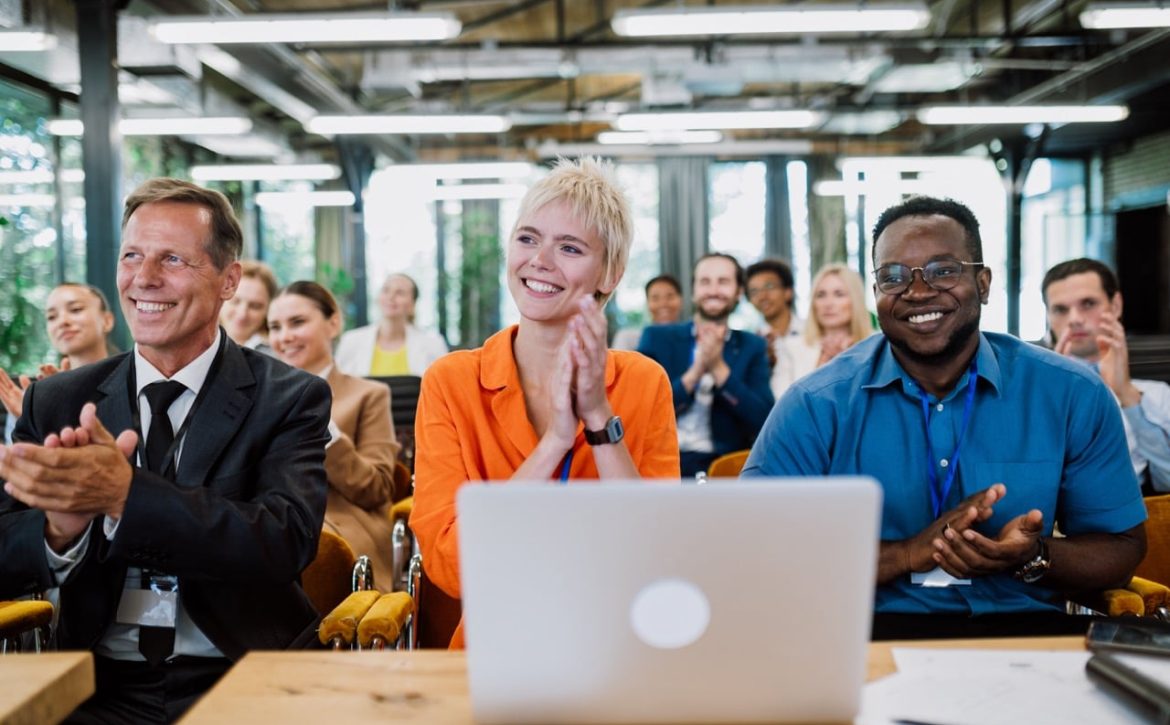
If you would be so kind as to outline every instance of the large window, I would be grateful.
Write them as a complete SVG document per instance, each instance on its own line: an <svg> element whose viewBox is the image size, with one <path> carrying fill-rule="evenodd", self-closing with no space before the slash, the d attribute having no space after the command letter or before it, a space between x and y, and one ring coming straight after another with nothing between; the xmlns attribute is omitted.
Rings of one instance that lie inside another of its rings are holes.
<svg viewBox="0 0 1170 725"><path fill-rule="evenodd" d="M625 274L610 304L620 326L627 327L641 326L648 323L644 288L646 283L661 272L661 262L658 215L659 192L657 167L652 164L622 164L616 167L618 178L630 202L634 220L634 237Z"/></svg>
<svg viewBox="0 0 1170 725"><path fill-rule="evenodd" d="M709 220L708 247L711 251L729 254L745 266L764 256L765 242L766 180L766 164L761 161L712 163L708 170L708 216ZM749 303L742 299L729 321L732 328L758 329L763 320Z"/></svg>

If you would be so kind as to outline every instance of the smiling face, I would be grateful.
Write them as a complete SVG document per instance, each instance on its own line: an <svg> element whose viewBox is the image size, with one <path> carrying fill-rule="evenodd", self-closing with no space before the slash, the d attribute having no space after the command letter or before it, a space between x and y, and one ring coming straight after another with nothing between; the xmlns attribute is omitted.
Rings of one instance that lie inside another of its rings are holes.
<svg viewBox="0 0 1170 725"><path fill-rule="evenodd" d="M696 312L700 318L711 321L723 321L734 311L743 291L738 284L735 264L731 260L721 257L709 257L702 260L695 266L693 278L694 304Z"/></svg>
<svg viewBox="0 0 1170 725"><path fill-rule="evenodd" d="M231 339L239 344L245 344L256 332L262 332L269 302L268 290L261 281L253 277L243 277L240 281L235 295L225 303L221 312L221 322Z"/></svg>
<svg viewBox="0 0 1170 725"><path fill-rule="evenodd" d="M813 293L813 313L824 332L833 331L850 331L852 319L852 301L847 285L839 274L827 274L822 279Z"/></svg>
<svg viewBox="0 0 1170 725"><path fill-rule="evenodd" d="M551 202L518 221L509 243L507 255L508 288L523 318L535 321L565 323L579 311L578 302L582 297L612 293L612 285L604 284L605 246L595 233L577 220L566 202Z"/></svg>
<svg viewBox="0 0 1170 725"><path fill-rule="evenodd" d="M313 300L299 294L282 294L271 303L268 313L268 320L270 343L281 360L290 365L309 372L318 373L332 363L332 341L340 332L341 322L339 314L326 318L322 310Z"/></svg>
<svg viewBox="0 0 1170 725"><path fill-rule="evenodd" d="M385 281L380 291L378 299L380 310L384 318L391 320L408 321L413 318L415 307L413 282L402 275L390 275Z"/></svg>
<svg viewBox="0 0 1170 725"><path fill-rule="evenodd" d="M1119 319L1122 311L1122 299L1119 291L1111 300L1106 293L1098 273L1090 271L1069 276L1051 283L1045 291L1049 326L1056 341L1067 333L1070 344L1068 354L1094 361L1100 356L1097 341L1102 315L1107 314Z"/></svg>
<svg viewBox="0 0 1170 725"><path fill-rule="evenodd" d="M887 295L875 288L878 317L881 328L900 356L927 363L945 363L959 357L966 358L977 346L981 304L987 303L992 273L985 267L964 267L961 278L954 288L944 291L935 290L924 282L921 271L915 271L909 288L899 295ZM921 267L934 260L972 261L963 227L948 216L904 216L888 226L875 243L875 269L890 264L899 263L912 267Z"/></svg>
<svg viewBox="0 0 1170 725"><path fill-rule="evenodd" d="M107 357L106 336L113 327L114 319L110 311L101 309L101 302L93 292L83 286L73 285L61 285L51 291L46 302L45 317L48 334L54 347L61 355L70 357L74 365L87 364Z"/></svg>
<svg viewBox="0 0 1170 725"><path fill-rule="evenodd" d="M779 275L772 271L764 270L754 273L747 281L747 296L752 305L759 311L766 321L782 319L789 313L794 291L785 286Z"/></svg>
<svg viewBox="0 0 1170 725"><path fill-rule="evenodd" d="M240 276L240 264L234 261L221 270L214 265L206 249L210 233L210 210L200 205L167 201L144 204L135 210L123 229L117 274L120 303L134 339L144 357L168 377L182 368L210 346L214 340L221 306L234 295Z"/></svg>
<svg viewBox="0 0 1170 725"><path fill-rule="evenodd" d="M682 297L672 284L666 281L659 281L650 286L647 295L647 304L652 323L657 324L675 323L679 321L682 308Z"/></svg>

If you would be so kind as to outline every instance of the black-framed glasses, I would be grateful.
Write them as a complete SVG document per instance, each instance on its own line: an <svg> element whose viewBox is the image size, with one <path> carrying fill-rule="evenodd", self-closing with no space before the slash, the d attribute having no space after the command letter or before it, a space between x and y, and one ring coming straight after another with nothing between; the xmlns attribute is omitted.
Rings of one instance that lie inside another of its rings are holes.
<svg viewBox="0 0 1170 725"><path fill-rule="evenodd" d="M982 262L966 262L955 260L937 260L920 267L912 267L898 263L884 265L874 271L877 288L883 293L889 295L901 295L911 286L915 270L921 272L923 281L934 290L943 291L954 288L960 280L965 266L978 267L984 266Z"/></svg>

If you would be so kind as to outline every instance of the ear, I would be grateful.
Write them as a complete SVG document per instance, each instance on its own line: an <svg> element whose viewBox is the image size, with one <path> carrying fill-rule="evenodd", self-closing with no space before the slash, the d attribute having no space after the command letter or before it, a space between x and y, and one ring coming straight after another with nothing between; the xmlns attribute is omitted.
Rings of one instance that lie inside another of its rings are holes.
<svg viewBox="0 0 1170 725"><path fill-rule="evenodd" d="M1110 302L1111 310L1117 319L1120 320L1122 316L1123 308L1123 301L1121 292L1119 290Z"/></svg>
<svg viewBox="0 0 1170 725"><path fill-rule="evenodd" d="M992 277L992 272L989 267L983 266L978 270L976 278L980 301L984 305L988 304L989 300L989 294Z"/></svg>
<svg viewBox="0 0 1170 725"><path fill-rule="evenodd" d="M342 327L342 317L340 312L327 319L327 327L329 334L331 340L336 338L340 335Z"/></svg>
<svg viewBox="0 0 1170 725"><path fill-rule="evenodd" d="M224 301L230 300L235 294L242 275L242 267L239 261L233 261L224 272L223 283L220 293L220 299Z"/></svg>
<svg viewBox="0 0 1170 725"><path fill-rule="evenodd" d="M115 319L113 313L109 311L102 312L103 324L102 328L104 334L109 334L112 330L115 323Z"/></svg>

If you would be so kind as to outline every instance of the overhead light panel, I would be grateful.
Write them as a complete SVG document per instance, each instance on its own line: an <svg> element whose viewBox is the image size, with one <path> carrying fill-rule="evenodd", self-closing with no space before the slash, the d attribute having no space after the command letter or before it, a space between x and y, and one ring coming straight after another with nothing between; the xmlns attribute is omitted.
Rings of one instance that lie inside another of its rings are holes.
<svg viewBox="0 0 1170 725"><path fill-rule="evenodd" d="M437 134L470 133L495 133L507 131L511 126L511 121L506 116L492 115L430 115L399 114L395 115L325 116L317 116L303 124L308 132L324 135L368 134Z"/></svg>
<svg viewBox="0 0 1170 725"><path fill-rule="evenodd" d="M1121 121L1129 116L1127 105L1078 106L1066 105L1003 106L988 105L923 106L916 114L921 123L932 125L1033 124L1100 123Z"/></svg>
<svg viewBox="0 0 1170 725"><path fill-rule="evenodd" d="M626 131L725 130L730 129L796 129L814 127L822 122L824 116L817 112L805 110L782 110L778 111L708 111L649 113L632 113L619 115L613 125L617 130Z"/></svg>
<svg viewBox="0 0 1170 725"><path fill-rule="evenodd" d="M19 30L0 29L0 52L33 52L50 50L56 47L57 39L55 35L43 31L23 29Z"/></svg>
<svg viewBox="0 0 1170 725"><path fill-rule="evenodd" d="M430 196L431 200L472 200L509 199L522 198L529 188L524 184L462 184L460 185L450 185L436 186Z"/></svg>
<svg viewBox="0 0 1170 725"><path fill-rule="evenodd" d="M1079 16L1081 25L1090 29L1114 29L1170 27L1170 4L1163 2L1090 2Z"/></svg>
<svg viewBox="0 0 1170 725"><path fill-rule="evenodd" d="M450 180L475 179L497 179L526 178L532 171L532 165L525 162L466 162L460 163L412 164L397 164L388 168L399 169L406 169L438 179Z"/></svg>
<svg viewBox="0 0 1170 725"><path fill-rule="evenodd" d="M190 173L192 180L201 182L208 181L285 181L296 180L319 181L333 180L341 177L341 168L332 164L221 164L191 166Z"/></svg>
<svg viewBox="0 0 1170 725"><path fill-rule="evenodd" d="M833 3L779 8L772 6L685 7L674 8L617 10L611 24L615 33L622 36L644 37L649 36L687 36L834 33L902 32L922 29L929 24L931 15L924 3Z"/></svg>
<svg viewBox="0 0 1170 725"><path fill-rule="evenodd" d="M685 130L683 131L610 131L600 132L597 136L597 142L604 145L629 145L634 144L651 145L674 144L700 144L717 143L723 140L723 134L716 130Z"/></svg>
<svg viewBox="0 0 1170 725"><path fill-rule="evenodd" d="M263 208L275 208L286 209L290 207L295 208L322 207L346 207L354 205L355 197L352 192L344 190L334 191L271 192L259 192L253 197L256 205Z"/></svg>
<svg viewBox="0 0 1170 725"><path fill-rule="evenodd" d="M174 117L172 118L127 118L119 121L119 132L125 136L217 135L239 135L249 133L252 129L252 120L242 117ZM56 119L48 121L47 128L50 134L60 136L81 136L85 129L80 119Z"/></svg>
<svg viewBox="0 0 1170 725"><path fill-rule="evenodd" d="M268 14L215 18L203 16L171 17L153 22L149 26L150 33L159 41L170 44L297 43L313 44L338 43L416 42L445 40L457 37L461 29L461 22L450 12L419 13L382 12L378 13Z"/></svg>

